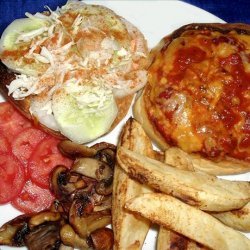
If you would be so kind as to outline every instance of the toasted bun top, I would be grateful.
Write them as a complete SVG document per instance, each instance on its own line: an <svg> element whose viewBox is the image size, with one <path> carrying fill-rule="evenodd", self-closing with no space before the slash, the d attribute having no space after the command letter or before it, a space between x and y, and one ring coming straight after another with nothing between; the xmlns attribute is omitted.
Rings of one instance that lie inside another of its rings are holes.
<svg viewBox="0 0 250 250"><path fill-rule="evenodd" d="M134 116L141 122L148 133L161 149L165 149L171 146L177 146L189 153L197 153L210 159L219 160L231 158L241 161L250 162L250 91L250 25L242 24L191 24L182 27L163 39L152 52L153 62L149 69L149 80L143 92L134 106Z"/></svg>

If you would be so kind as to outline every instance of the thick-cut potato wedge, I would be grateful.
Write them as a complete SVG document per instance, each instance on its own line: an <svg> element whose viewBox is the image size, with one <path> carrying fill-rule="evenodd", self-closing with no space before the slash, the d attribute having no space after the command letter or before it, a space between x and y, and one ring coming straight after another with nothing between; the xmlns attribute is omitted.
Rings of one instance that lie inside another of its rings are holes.
<svg viewBox="0 0 250 250"><path fill-rule="evenodd" d="M227 225L237 230L239 230L245 232L250 232L250 202L242 208L237 210L227 211L229 212L214 213L210 214L212 215L218 219L226 225Z"/></svg>
<svg viewBox="0 0 250 250"><path fill-rule="evenodd" d="M179 148L175 147L169 147L165 152L165 163L166 163L172 166L177 167L180 169L194 171L201 171L214 175L228 175L246 172L248 172L250 168L247 168L247 162L245 165L242 161L240 165L236 160L231 159L231 161L229 162L221 161L223 162L215 162L201 157L200 155L196 154L190 154L185 152Z"/></svg>
<svg viewBox="0 0 250 250"><path fill-rule="evenodd" d="M150 192L150 189L146 186L142 185L129 177L125 171L117 164L115 168L114 176L113 189L112 212L112 223L114 234L114 249L141 249L148 231L151 223L143 217L135 216L127 210L123 209L126 201L138 195L146 192ZM147 156L153 157L155 153L154 153L151 142L138 122L131 118L130 118L124 127L120 137L118 148L121 146Z"/></svg>
<svg viewBox="0 0 250 250"><path fill-rule="evenodd" d="M214 176L205 173L182 170L175 168L132 151L120 146L117 155L117 159L121 167L132 177L142 183L150 186L155 189L167 194L170 194L180 199L189 204L206 211L214 211L218 212L223 211L227 211L240 208L247 204L250 200L250 183L241 181L231 181L220 179Z"/></svg>
<svg viewBox="0 0 250 250"><path fill-rule="evenodd" d="M180 169L192 171L203 171L215 175L220 173L219 165L215 164L211 166L211 161L207 161L196 156L192 154L188 154L180 149L175 147L171 147L165 151L165 163ZM217 213L209 213L218 219L226 225L238 230L246 232L250 232L250 201L242 208L230 211ZM224 173L226 172L221 172Z"/></svg>
<svg viewBox="0 0 250 250"><path fill-rule="evenodd" d="M162 226L161 225L158 232L157 243L157 250L204 250L208 249L208 248L182 235L168 229ZM165 155L164 163L168 163L166 161L166 150ZM177 167L182 169L182 166L176 165L179 166ZM185 170L185 166L183 169Z"/></svg>
<svg viewBox="0 0 250 250"><path fill-rule="evenodd" d="M126 203L126 208L137 214L141 215L150 220L165 227L181 234L200 243L209 248L219 250L250 250L250 240L242 234L231 228L226 226L212 216L173 197L168 195L157 193L150 193L148 194L144 194L132 199Z"/></svg>
<svg viewBox="0 0 250 250"><path fill-rule="evenodd" d="M208 250L208 248L182 235L165 228L162 226L160 226L160 227L157 240L157 250Z"/></svg>

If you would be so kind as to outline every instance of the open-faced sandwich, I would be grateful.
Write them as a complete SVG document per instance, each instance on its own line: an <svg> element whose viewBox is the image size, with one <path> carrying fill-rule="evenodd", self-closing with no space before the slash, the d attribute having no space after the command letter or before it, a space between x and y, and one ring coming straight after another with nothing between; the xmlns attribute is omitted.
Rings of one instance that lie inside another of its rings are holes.
<svg viewBox="0 0 250 250"><path fill-rule="evenodd" d="M169 149L175 155L169 163L186 165L217 174L229 174L249 171L250 167L250 26L245 24L192 24L182 27L163 39L158 46L152 51L153 62L149 69L149 79L147 85L135 104L134 111L135 117L142 123L145 130L161 149Z"/></svg>
<svg viewBox="0 0 250 250"><path fill-rule="evenodd" d="M93 140L113 129L126 114L130 106L134 93L144 86L147 81L148 50L146 41L140 31L133 25L106 7L94 5L88 5L79 1L69 1L66 5L53 11L48 7L48 11L34 14L26 13L26 18L18 19L12 22L3 33L0 42L0 58L3 64L0 65L0 88L23 114L37 123L42 125L47 131L60 136L64 136L78 143L85 143Z"/></svg>

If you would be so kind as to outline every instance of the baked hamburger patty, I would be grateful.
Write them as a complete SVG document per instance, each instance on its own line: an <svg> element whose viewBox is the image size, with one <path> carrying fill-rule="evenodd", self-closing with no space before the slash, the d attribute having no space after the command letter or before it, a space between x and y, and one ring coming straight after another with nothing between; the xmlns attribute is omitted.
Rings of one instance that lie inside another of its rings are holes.
<svg viewBox="0 0 250 250"><path fill-rule="evenodd" d="M154 60L149 70L149 80L143 94L143 99L148 117L153 127L165 141L168 145L177 146L188 152L198 152L205 156L214 158L227 156L242 160L250 161L250 48L249 25L210 24L193 24L181 28L170 36L163 39L155 55Z"/></svg>

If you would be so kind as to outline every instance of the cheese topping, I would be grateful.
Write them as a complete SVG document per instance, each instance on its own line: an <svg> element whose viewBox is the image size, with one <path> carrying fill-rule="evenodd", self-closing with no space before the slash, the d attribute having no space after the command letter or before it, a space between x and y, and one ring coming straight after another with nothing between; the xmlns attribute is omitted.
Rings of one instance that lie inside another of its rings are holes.
<svg viewBox="0 0 250 250"><path fill-rule="evenodd" d="M250 37L233 31L225 35L217 31L190 30L184 32L180 37L176 38L164 49L159 52L149 70L149 84L146 88L145 100L147 112L155 127L170 145L176 145L188 152L197 152L212 158L229 156L235 158L250 161L250 86L250 75L249 71L250 61Z"/></svg>

